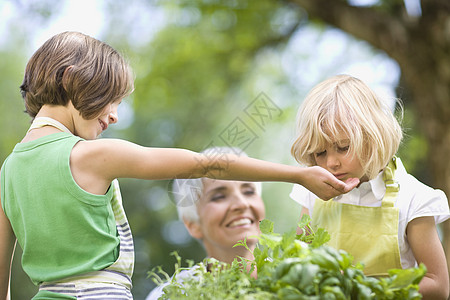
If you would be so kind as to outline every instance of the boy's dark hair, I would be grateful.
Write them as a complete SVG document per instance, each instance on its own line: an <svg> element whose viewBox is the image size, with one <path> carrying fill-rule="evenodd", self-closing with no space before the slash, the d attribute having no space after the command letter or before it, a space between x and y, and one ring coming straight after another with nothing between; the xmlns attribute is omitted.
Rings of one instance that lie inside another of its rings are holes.
<svg viewBox="0 0 450 300"><path fill-rule="evenodd" d="M20 88L25 104L26 111L33 119L44 104L67 106L70 99L75 108L79 111L82 117L87 120L95 118L107 104L128 96L133 90L134 78L130 66L118 52L110 46L94 38L78 32L64 32L54 36L45 42L33 55L26 66L24 80Z"/></svg>

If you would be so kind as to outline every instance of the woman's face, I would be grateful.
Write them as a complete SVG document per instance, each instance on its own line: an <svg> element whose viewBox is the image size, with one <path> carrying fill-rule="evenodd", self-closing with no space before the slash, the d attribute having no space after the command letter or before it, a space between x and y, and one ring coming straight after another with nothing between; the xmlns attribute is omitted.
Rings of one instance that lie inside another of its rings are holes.
<svg viewBox="0 0 450 300"><path fill-rule="evenodd" d="M216 257L215 253L221 253L221 251L230 251L233 246L240 240L247 238L247 244L256 243L256 239L248 239L252 236L257 236L260 234L259 223L265 216L265 207L260 195L257 194L255 184L251 182L232 181L208 179L203 179L203 194L197 205L197 209L199 217L198 228L198 235L196 238L201 239L209 256Z"/></svg>

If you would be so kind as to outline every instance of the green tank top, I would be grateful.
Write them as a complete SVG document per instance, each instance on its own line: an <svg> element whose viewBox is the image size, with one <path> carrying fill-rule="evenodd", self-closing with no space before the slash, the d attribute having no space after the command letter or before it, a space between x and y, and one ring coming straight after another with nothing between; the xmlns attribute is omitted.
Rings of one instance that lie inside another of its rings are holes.
<svg viewBox="0 0 450 300"><path fill-rule="evenodd" d="M1 172L1 197L3 210L8 218L23 252L22 259L22 267L36 285L83 273L100 270L114 263L119 253L119 242L113 210L111 204L114 190L110 187L106 195L95 195L82 190L73 179L69 166L70 153L75 144L83 139L67 133L55 133L30 142L17 144L13 151L3 164Z"/></svg>

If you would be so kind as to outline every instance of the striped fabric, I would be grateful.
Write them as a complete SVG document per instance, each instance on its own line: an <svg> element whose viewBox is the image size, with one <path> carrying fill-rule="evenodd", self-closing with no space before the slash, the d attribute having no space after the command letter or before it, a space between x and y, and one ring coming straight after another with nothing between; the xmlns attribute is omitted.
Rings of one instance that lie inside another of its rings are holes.
<svg viewBox="0 0 450 300"><path fill-rule="evenodd" d="M130 227L123 208L121 195L118 180L113 180L112 185L114 193L111 203L115 218L118 234L120 238L120 249L119 256L115 263L103 270L88 273L75 276L54 282L47 282L40 285L39 290L63 294L78 299L133 299L132 295L130 291L132 286L131 278L134 267L134 245Z"/></svg>
<svg viewBox="0 0 450 300"><path fill-rule="evenodd" d="M46 284L41 286L40 291L44 290L50 292L67 295L76 299L83 299L87 300L100 299L107 299L128 300L133 299L132 295L129 289L121 285L109 284L105 283L85 282L80 282L78 283L70 283L62 284L64 283Z"/></svg>
<svg viewBox="0 0 450 300"><path fill-rule="evenodd" d="M116 271L125 274L128 278L130 282L130 289L131 287L131 278L133 273L134 265L134 248L133 239L130 227L123 208L122 201L119 184L117 179L112 182L114 194L112 201L112 206L116 221L118 233L120 237L120 251L119 258L114 264L107 268L107 270Z"/></svg>

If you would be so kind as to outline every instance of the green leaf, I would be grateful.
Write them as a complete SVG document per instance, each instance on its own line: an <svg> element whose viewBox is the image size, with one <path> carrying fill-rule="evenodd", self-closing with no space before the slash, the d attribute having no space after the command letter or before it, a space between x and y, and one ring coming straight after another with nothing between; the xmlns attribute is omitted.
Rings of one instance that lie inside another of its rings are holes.
<svg viewBox="0 0 450 300"><path fill-rule="evenodd" d="M261 221L259 225L261 233L266 234L272 234L274 229L274 225L273 222L267 219L265 219Z"/></svg>
<svg viewBox="0 0 450 300"><path fill-rule="evenodd" d="M296 230L294 229L289 231L288 231L282 235L281 247L282 247L285 249L289 247L293 244L296 239Z"/></svg>
<svg viewBox="0 0 450 300"><path fill-rule="evenodd" d="M412 284L418 284L425 275L427 270L424 264L420 264L419 268L401 269L395 269L389 270L389 275L393 277L393 280L391 284L391 288L401 288L406 287Z"/></svg>
<svg viewBox="0 0 450 300"><path fill-rule="evenodd" d="M325 244L331 239L329 233L322 228L318 228L316 232L314 234L314 238L311 243L312 248L316 248Z"/></svg>
<svg viewBox="0 0 450 300"><path fill-rule="evenodd" d="M309 225L311 221L311 217L309 215L305 214L303 214L298 224L298 227L301 228L305 228Z"/></svg>

